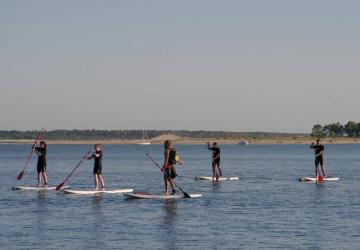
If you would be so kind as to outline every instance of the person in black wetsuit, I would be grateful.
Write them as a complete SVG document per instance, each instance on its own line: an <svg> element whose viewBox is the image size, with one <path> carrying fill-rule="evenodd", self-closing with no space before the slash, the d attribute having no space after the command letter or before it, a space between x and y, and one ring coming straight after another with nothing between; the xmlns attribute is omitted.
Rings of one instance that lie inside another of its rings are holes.
<svg viewBox="0 0 360 250"><path fill-rule="evenodd" d="M37 186L40 187L41 183L41 175L43 178L45 188L48 184L48 179L46 171L46 168L47 164L46 159L47 147L45 141L41 141L38 147L34 144L33 147L38 157L37 168Z"/></svg>
<svg viewBox="0 0 360 250"><path fill-rule="evenodd" d="M320 174L318 168L318 167L320 163L321 170L324 177L326 176L325 170L323 165L324 165L323 155L324 151L324 147L321 143L320 145L320 139L317 139L316 142L316 144L312 143L310 146L311 149L314 149L315 155L315 176L317 176Z"/></svg>
<svg viewBox="0 0 360 250"><path fill-rule="evenodd" d="M212 163L213 179L213 181L215 177L217 182L219 180L219 176L216 173L216 168L218 169L220 177L222 176L222 172L220 166L220 149L215 141L213 144L213 147L210 147L209 141L207 144L208 148L209 151L210 149L213 153L212 158Z"/></svg>
<svg viewBox="0 0 360 250"><path fill-rule="evenodd" d="M95 151L91 156L87 157L85 157L87 160L94 159L94 166L93 170L95 187L94 190L98 190L98 185L99 179L103 191L105 190L105 186L103 177L102 176L102 156L103 154L101 150L101 145L99 144L95 144L94 147Z"/></svg>

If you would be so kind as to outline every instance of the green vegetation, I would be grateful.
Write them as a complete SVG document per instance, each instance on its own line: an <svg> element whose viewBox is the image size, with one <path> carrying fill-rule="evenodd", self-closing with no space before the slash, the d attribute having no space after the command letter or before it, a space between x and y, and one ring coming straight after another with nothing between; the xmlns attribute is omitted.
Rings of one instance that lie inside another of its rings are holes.
<svg viewBox="0 0 360 250"><path fill-rule="evenodd" d="M215 131L207 131L201 130L197 131L181 130L147 130L148 138L152 138L166 134L171 134L182 138L197 139L208 139L206 138L235 140L244 138L255 139L288 138L296 139L309 136L309 134L303 133L277 133L255 132L237 132ZM49 140L135 140L143 139L143 130L79 130L73 129L75 130L56 130L46 131L44 139ZM311 136L315 138L334 137L360 137L360 123L350 121L344 125L340 124L339 122L326 125L317 124L313 126ZM27 139L31 140L35 138L38 131L34 130L30 131L4 130L0 130L0 140L22 140Z"/></svg>
<svg viewBox="0 0 360 250"><path fill-rule="evenodd" d="M354 122L355 121L350 121L344 125L340 124L339 122L330 124L323 126L319 124L314 125L312 131L312 137L320 138L329 137L359 137L360 135L360 123Z"/></svg>
<svg viewBox="0 0 360 250"><path fill-rule="evenodd" d="M51 131L46 131L45 135L45 139L50 140L121 140L142 139L143 134L143 130L53 130ZM200 139L212 138L221 139L240 139L245 137L248 138L257 138L259 139L277 137L284 137L305 136L306 134L273 133L255 132L235 132L213 131L206 131L168 130L148 130L147 133L150 139L165 134L172 134L183 138ZM39 131L18 131L13 130L9 131L0 131L0 139L4 140L25 139L34 139Z"/></svg>

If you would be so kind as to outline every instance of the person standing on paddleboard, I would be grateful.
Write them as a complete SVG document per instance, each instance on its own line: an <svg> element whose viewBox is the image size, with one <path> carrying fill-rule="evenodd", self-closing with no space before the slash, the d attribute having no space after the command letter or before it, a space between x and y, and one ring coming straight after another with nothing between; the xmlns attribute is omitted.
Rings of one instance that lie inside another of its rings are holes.
<svg viewBox="0 0 360 250"><path fill-rule="evenodd" d="M164 194L168 194L168 183L170 184L172 191L172 195L176 195L176 190L174 189L174 185L173 180L177 175L174 165L175 164L177 163L182 164L176 152L173 148L172 145L171 140L166 140L164 143L164 150L165 148L164 155L164 163L162 167L162 171L164 172L164 176L165 192Z"/></svg>
<svg viewBox="0 0 360 250"><path fill-rule="evenodd" d="M95 144L94 147L95 150L91 156L87 157L84 158L88 160L93 159L94 159L94 166L93 170L94 178L94 182L95 186L94 190L98 190L98 183L100 179L101 186L103 191L105 191L105 187L104 180L102 176L102 155L103 155L100 144Z"/></svg>
<svg viewBox="0 0 360 250"><path fill-rule="evenodd" d="M210 143L209 142L207 143L208 149L209 151L210 149L213 153L212 158L212 164L213 178L213 182L215 177L217 182L221 176L222 178L222 172L220 166L220 148L219 148L217 143L215 142L213 143L213 147L210 147ZM219 173L218 175L216 169L216 167Z"/></svg>
<svg viewBox="0 0 360 250"><path fill-rule="evenodd" d="M34 148L34 149L38 157L37 168L37 186L40 187L41 183L41 177L43 177L44 182L44 186L47 187L48 183L48 179L46 171L47 162L46 161L47 146L45 142L46 141L41 141L38 146L37 148L35 143L32 147Z"/></svg>
<svg viewBox="0 0 360 250"><path fill-rule="evenodd" d="M316 144L312 143L310 146L311 149L314 149L315 155L315 175L316 177L320 175L319 172L318 166L320 165L322 171L323 177L326 177L326 175L323 162L324 162L323 157L324 150L324 146L320 143L320 139L317 139L316 142Z"/></svg>

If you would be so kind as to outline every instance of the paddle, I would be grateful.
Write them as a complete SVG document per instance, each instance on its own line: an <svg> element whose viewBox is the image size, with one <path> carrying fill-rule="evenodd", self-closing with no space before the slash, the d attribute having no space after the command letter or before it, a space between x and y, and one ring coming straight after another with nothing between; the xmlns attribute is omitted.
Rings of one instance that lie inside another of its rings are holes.
<svg viewBox="0 0 360 250"><path fill-rule="evenodd" d="M71 176L75 171L78 167L79 168L85 159L85 157L93 150L89 150L88 152L75 167L65 179L65 180L56 186L56 191L58 191L63 187L65 183Z"/></svg>
<svg viewBox="0 0 360 250"><path fill-rule="evenodd" d="M16 178L17 180L21 180L23 177L25 170L27 167L34 152L35 151L34 146L36 145L37 141L41 139L42 138L45 131L44 129L41 129L37 134L35 138L34 144L32 145L32 149L26 160L25 164L22 170L18 175Z"/></svg>
<svg viewBox="0 0 360 250"><path fill-rule="evenodd" d="M174 180L172 180L168 174L166 172L162 171L162 169L156 161L155 161L148 153L146 154L149 159L165 174L169 179L173 181L174 185L183 193L185 198L191 198L191 196L183 190L180 186L176 184Z"/></svg>

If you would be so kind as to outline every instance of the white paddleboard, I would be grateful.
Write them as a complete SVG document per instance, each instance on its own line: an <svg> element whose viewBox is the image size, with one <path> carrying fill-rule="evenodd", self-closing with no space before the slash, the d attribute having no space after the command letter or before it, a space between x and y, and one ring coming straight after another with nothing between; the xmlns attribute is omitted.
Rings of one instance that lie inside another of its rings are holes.
<svg viewBox="0 0 360 250"><path fill-rule="evenodd" d="M185 198L183 194L169 195L158 195L147 193L139 192L137 193L128 193L123 195L127 197L127 198L138 199L172 199ZM191 198L197 198L203 196L200 194L189 194Z"/></svg>
<svg viewBox="0 0 360 250"><path fill-rule="evenodd" d="M135 191L132 189L125 189L107 190L103 191L99 190L98 191L94 190L73 190L67 189L69 190L63 190L64 193L67 194L87 195L100 194L114 194L125 193L129 193Z"/></svg>
<svg viewBox="0 0 360 250"><path fill-rule="evenodd" d="M316 182L316 178L314 177L301 177L300 176L299 181L305 181ZM333 177L329 176L324 178L323 177L323 181L336 181L340 179L340 177Z"/></svg>
<svg viewBox="0 0 360 250"><path fill-rule="evenodd" d="M224 181L239 180L239 177L221 177L220 176L219 181ZM203 176L199 176L194 178L196 179L194 180L201 180L212 181L212 179L213 181L213 177ZM214 178L215 181L217 179L215 178Z"/></svg>
<svg viewBox="0 0 360 250"><path fill-rule="evenodd" d="M16 190L32 190L41 191L52 190L56 190L56 186L41 187L37 187L23 186L15 186L11 189ZM69 187L69 186L63 186L62 189L70 188Z"/></svg>

